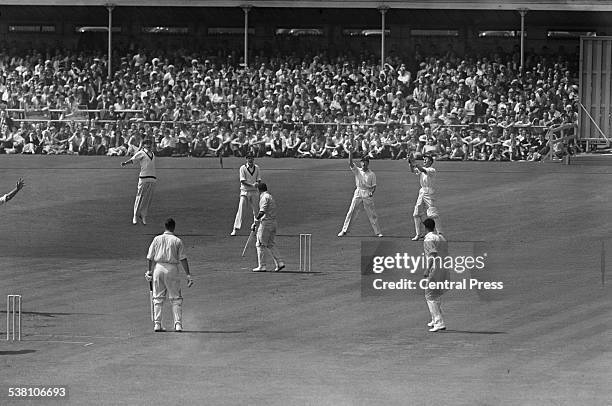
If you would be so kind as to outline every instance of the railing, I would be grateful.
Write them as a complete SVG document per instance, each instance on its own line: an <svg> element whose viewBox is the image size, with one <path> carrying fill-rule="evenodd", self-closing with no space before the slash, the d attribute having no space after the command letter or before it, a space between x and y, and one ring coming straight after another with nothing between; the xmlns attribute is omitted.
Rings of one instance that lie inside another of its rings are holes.
<svg viewBox="0 0 612 406"><path fill-rule="evenodd" d="M26 118L28 114L64 114L69 110L53 109L32 110L26 109L5 109L10 113L17 113L24 118L10 118L15 122L44 122L67 123L85 123L114 124L122 122L158 125L162 123L166 125L182 125L205 124L213 126L218 124L238 126L253 126L271 128L275 125L290 129L309 127L342 127L346 126L369 127L385 127L389 129L401 128L406 129L411 128L411 124L394 121L352 122L276 122L245 119L232 121L228 120L211 121L202 119L198 120L146 120L142 117L135 117L115 119L99 119L90 116L99 113L107 114L110 110L96 109L81 109L68 113L63 119L56 119L49 117ZM472 123L468 124L456 124L452 125L440 124L435 128L456 129L493 128L506 127L499 124L479 123ZM549 126L516 124L511 124L509 128L524 128L538 130L550 130ZM131 114L142 115L145 110L136 110L126 109L124 110L115 110L115 114Z"/></svg>

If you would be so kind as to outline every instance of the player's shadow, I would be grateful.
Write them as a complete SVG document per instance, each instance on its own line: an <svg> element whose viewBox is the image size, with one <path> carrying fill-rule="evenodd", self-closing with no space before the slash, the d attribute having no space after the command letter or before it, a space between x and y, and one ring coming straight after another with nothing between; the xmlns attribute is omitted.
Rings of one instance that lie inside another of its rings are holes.
<svg viewBox="0 0 612 406"><path fill-rule="evenodd" d="M91 313L75 312L57 312L49 313L45 312L27 311L23 311L22 314L24 315L28 315L44 317L52 318L57 316L76 315L82 315L101 316L106 314ZM2 310L0 313L5 313L6 315L6 310Z"/></svg>
<svg viewBox="0 0 612 406"><path fill-rule="evenodd" d="M212 234L197 234L191 233L183 234L185 233L180 233L179 236L182 237L219 237L218 235ZM149 236L156 236L160 234L161 233L145 233L142 235ZM245 235L245 237L248 237L248 235Z"/></svg>
<svg viewBox="0 0 612 406"><path fill-rule="evenodd" d="M246 333L246 331L242 330L184 330L179 334L237 334ZM173 331L168 331L171 332Z"/></svg>
<svg viewBox="0 0 612 406"><path fill-rule="evenodd" d="M506 334L506 332L500 331L477 331L461 330L447 329L441 332L445 333L466 334L478 334L489 335Z"/></svg>
<svg viewBox="0 0 612 406"><path fill-rule="evenodd" d="M266 273L279 274L284 274L282 273L289 274L323 274L323 272L317 271L308 271L290 270L283 270L279 271L276 272L272 271Z"/></svg>
<svg viewBox="0 0 612 406"><path fill-rule="evenodd" d="M21 355L28 354L36 352L36 350L33 350L29 349L31 350L26 350L4 351L0 351L0 356L11 355Z"/></svg>

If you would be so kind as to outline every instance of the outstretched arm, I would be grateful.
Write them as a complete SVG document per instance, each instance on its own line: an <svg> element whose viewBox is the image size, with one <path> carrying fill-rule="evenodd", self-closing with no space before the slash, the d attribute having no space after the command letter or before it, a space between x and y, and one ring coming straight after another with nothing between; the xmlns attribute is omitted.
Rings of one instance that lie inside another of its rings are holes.
<svg viewBox="0 0 612 406"><path fill-rule="evenodd" d="M349 156L348 154L349 160L349 168L352 169L356 166L355 165L353 161L352 152L353 154L353 149L354 149L352 145L349 148Z"/></svg>
<svg viewBox="0 0 612 406"><path fill-rule="evenodd" d="M22 178L20 178L17 182L15 188L10 192L5 195L3 200L6 202L10 201L24 186L25 184Z"/></svg>

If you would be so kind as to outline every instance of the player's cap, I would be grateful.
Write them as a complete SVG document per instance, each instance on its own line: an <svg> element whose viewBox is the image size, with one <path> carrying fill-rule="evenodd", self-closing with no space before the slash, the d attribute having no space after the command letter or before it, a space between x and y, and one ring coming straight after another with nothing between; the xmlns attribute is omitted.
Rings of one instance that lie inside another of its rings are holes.
<svg viewBox="0 0 612 406"><path fill-rule="evenodd" d="M253 154L249 152L249 153L246 154L246 158L248 159L250 158L254 158L254 155Z"/></svg>

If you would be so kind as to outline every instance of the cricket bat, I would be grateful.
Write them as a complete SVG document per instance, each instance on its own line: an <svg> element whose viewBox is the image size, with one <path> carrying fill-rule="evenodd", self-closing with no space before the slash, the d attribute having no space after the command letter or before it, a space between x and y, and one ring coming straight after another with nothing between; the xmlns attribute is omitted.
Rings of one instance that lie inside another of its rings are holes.
<svg viewBox="0 0 612 406"><path fill-rule="evenodd" d="M150 281L149 284L150 290L149 295L150 301L150 311L151 321L154 321L154 313L153 294L153 288L152 281Z"/></svg>
<svg viewBox="0 0 612 406"><path fill-rule="evenodd" d="M242 253L242 257L244 257L248 246L254 234L254 231L252 230L246 242Z"/></svg>

